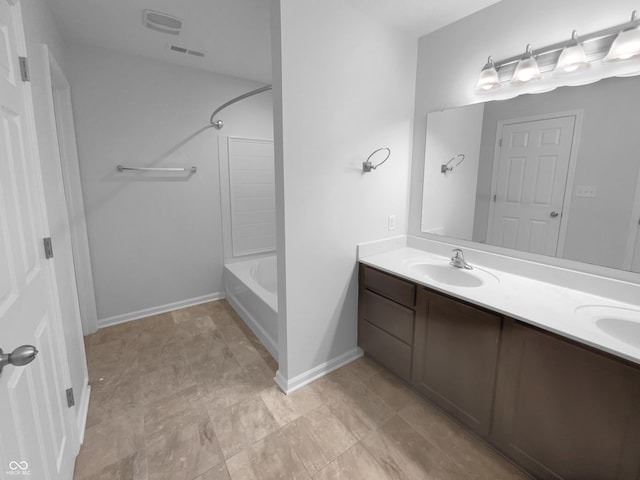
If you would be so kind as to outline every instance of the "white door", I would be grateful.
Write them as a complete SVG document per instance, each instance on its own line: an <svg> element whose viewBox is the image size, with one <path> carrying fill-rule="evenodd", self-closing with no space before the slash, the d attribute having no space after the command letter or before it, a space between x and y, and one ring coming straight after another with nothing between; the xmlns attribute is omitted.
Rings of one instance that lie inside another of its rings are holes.
<svg viewBox="0 0 640 480"><path fill-rule="evenodd" d="M18 56L25 53L20 7L9 4L7 0L0 0L0 345L5 354L24 344L34 345L40 353L33 362L21 367L6 365L0 376L0 479L28 478L36 480L70 480L78 445L73 429L73 416L67 406L65 391L70 383L57 302L53 294L52 272L42 248L46 222L40 171L35 144L33 109L27 84L21 81Z"/></svg>
<svg viewBox="0 0 640 480"><path fill-rule="evenodd" d="M489 228L488 243L517 250L555 256L557 250L565 189L573 141L575 116L564 117L503 125L500 133L501 143L494 167L495 174L492 209Z"/></svg>

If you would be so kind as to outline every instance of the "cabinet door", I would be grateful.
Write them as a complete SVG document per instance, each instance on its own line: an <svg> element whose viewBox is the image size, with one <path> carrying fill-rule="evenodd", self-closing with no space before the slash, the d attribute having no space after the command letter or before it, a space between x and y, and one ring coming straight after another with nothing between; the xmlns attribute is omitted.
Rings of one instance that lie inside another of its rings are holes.
<svg viewBox="0 0 640 480"><path fill-rule="evenodd" d="M502 317L424 289L419 291L416 318L412 382L418 389L477 433L487 436L490 427Z"/></svg>
<svg viewBox="0 0 640 480"><path fill-rule="evenodd" d="M500 370L496 395L493 441L507 454L529 471L542 478L575 479L639 479L640 447L640 370L595 351L508 319L505 323Z"/></svg>

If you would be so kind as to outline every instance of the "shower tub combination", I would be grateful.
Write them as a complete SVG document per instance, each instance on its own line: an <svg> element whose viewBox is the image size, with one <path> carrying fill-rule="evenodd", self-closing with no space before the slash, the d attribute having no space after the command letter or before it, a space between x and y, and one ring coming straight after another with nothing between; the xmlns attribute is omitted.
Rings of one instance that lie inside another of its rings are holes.
<svg viewBox="0 0 640 480"><path fill-rule="evenodd" d="M224 279L227 300L247 324L275 359L278 358L277 294L277 280L276 255L253 258L225 265Z"/></svg>

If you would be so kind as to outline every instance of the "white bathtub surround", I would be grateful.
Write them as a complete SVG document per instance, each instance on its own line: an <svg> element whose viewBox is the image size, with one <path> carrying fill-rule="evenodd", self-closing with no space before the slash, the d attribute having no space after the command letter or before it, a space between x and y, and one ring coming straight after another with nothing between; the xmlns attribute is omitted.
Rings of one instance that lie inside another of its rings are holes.
<svg viewBox="0 0 640 480"><path fill-rule="evenodd" d="M255 257L225 265L224 281L227 300L276 360L278 359L277 290L277 280L276 255L261 257Z"/></svg>
<svg viewBox="0 0 640 480"><path fill-rule="evenodd" d="M275 209L274 149L272 140L263 140L251 138L227 137L219 136L219 146L220 191L225 264L249 255L275 253L276 245L275 231L276 227Z"/></svg>
<svg viewBox="0 0 640 480"><path fill-rule="evenodd" d="M595 318L589 317L581 307L588 305L606 306L611 308L612 316L618 316L621 311L628 317L640 311L640 284L622 281L560 267L541 264L463 247L466 261L474 267L478 267L495 276L499 281L488 280L478 287L466 287L444 284L412 271L411 265L420 262L448 265L452 249L458 245L412 237L408 237L408 246L389 250L385 252L360 257L361 262L453 296L490 309L522 321L640 364L640 341L637 346L611 336L595 326Z"/></svg>

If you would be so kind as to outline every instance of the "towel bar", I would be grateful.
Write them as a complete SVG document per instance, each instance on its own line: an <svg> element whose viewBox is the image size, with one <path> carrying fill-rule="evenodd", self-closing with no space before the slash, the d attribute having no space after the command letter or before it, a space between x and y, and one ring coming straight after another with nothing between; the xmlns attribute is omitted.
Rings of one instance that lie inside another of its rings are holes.
<svg viewBox="0 0 640 480"><path fill-rule="evenodd" d="M159 172L187 172L196 173L197 171L197 166L187 167L129 167L121 165L117 165L117 169L119 172L126 171L136 171Z"/></svg>

